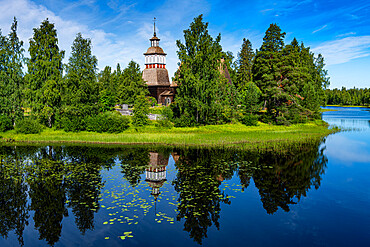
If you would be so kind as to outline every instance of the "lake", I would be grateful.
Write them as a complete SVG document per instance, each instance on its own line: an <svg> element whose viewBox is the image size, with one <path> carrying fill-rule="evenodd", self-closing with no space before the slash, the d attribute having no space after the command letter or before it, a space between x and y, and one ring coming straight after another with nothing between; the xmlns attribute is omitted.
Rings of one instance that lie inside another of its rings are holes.
<svg viewBox="0 0 370 247"><path fill-rule="evenodd" d="M0 146L2 161L0 168L0 246L176 246L368 246L370 242L370 111L366 108L325 107L336 111L323 112L323 119L333 126L338 126L346 130L332 135L316 143L312 143L300 150L292 149L283 154L267 152L243 152L230 149L208 149L137 146L81 146L77 145L63 146Z"/></svg>

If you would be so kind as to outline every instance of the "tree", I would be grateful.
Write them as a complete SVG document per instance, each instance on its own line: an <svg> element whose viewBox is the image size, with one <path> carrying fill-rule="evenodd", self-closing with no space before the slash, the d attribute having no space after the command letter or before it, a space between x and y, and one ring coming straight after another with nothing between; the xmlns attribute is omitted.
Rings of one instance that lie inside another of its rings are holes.
<svg viewBox="0 0 370 247"><path fill-rule="evenodd" d="M60 92L61 90L61 82L63 69L62 66L62 60L64 57L64 51L59 51L57 33L54 24L50 23L48 19L45 19L41 24L39 28L33 28L34 33L33 36L30 40L30 45L29 49L30 57L28 60L28 74L26 78L28 85L27 95L32 110L32 114L37 116L42 122L42 119L47 119L49 127L51 127L55 120L55 116L59 110L60 106L60 101L53 101L53 105L49 105L46 98L44 96L45 91L50 90L50 83L46 84L47 81L55 81L55 89Z"/></svg>
<svg viewBox="0 0 370 247"><path fill-rule="evenodd" d="M118 103L123 104L133 104L136 98L140 95L144 95L144 96L149 94L148 89L146 84L142 78L142 73L139 65L134 61L130 61L127 67L123 71L122 73L118 73L118 65L115 74L118 78L118 88L117 93Z"/></svg>
<svg viewBox="0 0 370 247"><path fill-rule="evenodd" d="M24 52L23 45L23 41L20 41L17 34L17 20L14 16L14 20L8 37L2 36L0 31L0 103L1 107L0 114L7 116L15 126L15 122L23 118L22 101L22 89L24 81L23 78L23 64L24 60L23 53Z"/></svg>
<svg viewBox="0 0 370 247"><path fill-rule="evenodd" d="M178 51L177 53L180 61L180 67L176 74L175 79L178 85L176 100L174 107L175 117L178 118L177 125L187 125L214 124L224 120L225 107L232 105L229 99L231 95L228 82L222 74L223 68L221 64L222 50L220 43L221 36L219 34L214 40L208 32L208 23L204 23L201 15L194 19L194 22L190 24L190 28L184 31L184 37L185 41L184 45L180 40L177 41Z"/></svg>
<svg viewBox="0 0 370 247"><path fill-rule="evenodd" d="M68 106L78 107L82 112L91 112L92 106L96 105L98 98L98 87L96 79L97 63L97 58L92 54L91 47L91 39L84 39L80 33L78 33L71 48L72 50L71 56L66 67L66 72L63 97L63 102Z"/></svg>
<svg viewBox="0 0 370 247"><path fill-rule="evenodd" d="M147 125L149 120L147 115L149 114L149 103L148 99L144 96L142 95L138 95L135 101L133 113L134 114L133 118L133 122L132 122L134 126L142 126Z"/></svg>
<svg viewBox="0 0 370 247"><path fill-rule="evenodd" d="M66 130L74 129L76 131L85 129L85 120L86 116L97 114L99 110L98 104L99 96L99 87L96 76L97 66L97 58L92 54L91 47L91 40L82 37L81 33L78 33L71 48L72 52L67 65L66 66L66 74L63 83L62 106L60 117L61 126ZM70 128L65 126L70 126Z"/></svg>
<svg viewBox="0 0 370 247"><path fill-rule="evenodd" d="M279 111L277 108L281 103L281 98L285 98L286 96L283 92L280 86L281 84L281 62L282 50L284 47L284 41L285 33L281 31L280 27L276 24L271 24L267 30L263 39L263 43L261 47L257 52L254 64L252 68L253 76L253 80L260 89L262 93L262 98L264 102L264 107L267 107L268 114L273 116L275 118L279 115Z"/></svg>
<svg viewBox="0 0 370 247"><path fill-rule="evenodd" d="M250 42L248 38L247 41L244 37L241 50L238 54L237 66L237 83L236 83L238 88L241 88L249 82L251 82L253 78L252 77L252 68L255 56L255 52L253 51L251 42Z"/></svg>

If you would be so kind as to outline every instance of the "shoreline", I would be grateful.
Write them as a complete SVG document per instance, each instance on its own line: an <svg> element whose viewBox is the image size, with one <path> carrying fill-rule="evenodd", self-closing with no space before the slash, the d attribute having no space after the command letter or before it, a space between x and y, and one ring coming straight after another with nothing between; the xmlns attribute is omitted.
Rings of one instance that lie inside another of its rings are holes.
<svg viewBox="0 0 370 247"><path fill-rule="evenodd" d="M90 145L124 146L137 145L162 146L185 147L230 147L240 149L277 149L281 150L290 145L297 146L303 145L323 138L338 131L338 129L329 129L327 123L320 120L312 122L287 126L279 126L260 123L256 126L247 126L240 124L213 125L197 127L162 129L151 126L140 128L131 128L121 133L116 134L89 132L65 132L62 130L47 129L39 134L17 134L13 131L9 131L4 133L0 133L0 145L54 144Z"/></svg>

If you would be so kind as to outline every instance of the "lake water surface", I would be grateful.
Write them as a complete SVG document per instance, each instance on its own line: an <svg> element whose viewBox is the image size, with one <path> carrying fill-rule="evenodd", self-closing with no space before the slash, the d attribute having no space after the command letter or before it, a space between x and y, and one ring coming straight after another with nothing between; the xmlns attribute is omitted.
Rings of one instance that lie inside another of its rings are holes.
<svg viewBox="0 0 370 247"><path fill-rule="evenodd" d="M320 142L308 145L302 150L290 150L285 154L247 152L219 149L180 149L168 147L157 148L153 147L55 146L0 146L0 153L3 161L0 167L0 246L201 246L370 246L370 113L368 108L352 108L326 107L337 111L323 112L323 120L347 130L331 135Z"/></svg>

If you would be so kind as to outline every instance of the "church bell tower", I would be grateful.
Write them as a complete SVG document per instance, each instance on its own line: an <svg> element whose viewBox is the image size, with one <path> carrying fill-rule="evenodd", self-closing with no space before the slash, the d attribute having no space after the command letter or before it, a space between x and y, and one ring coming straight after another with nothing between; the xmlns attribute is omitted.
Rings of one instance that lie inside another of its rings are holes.
<svg viewBox="0 0 370 247"><path fill-rule="evenodd" d="M160 39L157 37L155 23L156 19L154 17L154 32L153 36L150 40L151 45L148 49L146 53L144 53L145 59L145 68L143 72L143 80L147 83L150 94L150 96L154 97L157 101L159 103L166 105L172 102L174 95L171 89L171 85L169 79L168 72L166 68L166 55L167 55L159 45Z"/></svg>

